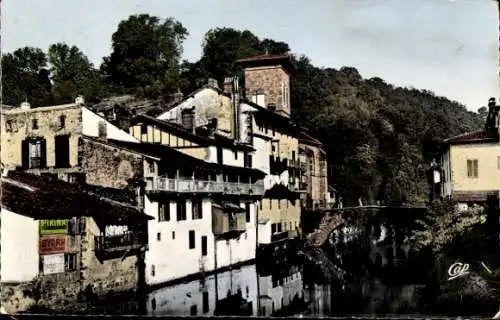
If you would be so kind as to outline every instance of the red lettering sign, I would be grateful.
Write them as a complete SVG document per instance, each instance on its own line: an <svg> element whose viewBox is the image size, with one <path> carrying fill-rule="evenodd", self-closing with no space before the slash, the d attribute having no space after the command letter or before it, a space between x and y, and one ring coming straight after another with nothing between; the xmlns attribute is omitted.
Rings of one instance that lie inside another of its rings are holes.
<svg viewBox="0 0 500 320"><path fill-rule="evenodd" d="M40 238L39 245L39 251L40 255L48 254L61 253L65 252L66 250L66 236L64 235L55 235L51 236L45 236Z"/></svg>

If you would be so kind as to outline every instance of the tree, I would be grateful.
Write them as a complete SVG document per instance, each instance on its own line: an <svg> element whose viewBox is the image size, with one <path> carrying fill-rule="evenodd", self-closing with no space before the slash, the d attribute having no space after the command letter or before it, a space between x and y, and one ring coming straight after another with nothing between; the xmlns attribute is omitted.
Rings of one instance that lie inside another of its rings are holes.
<svg viewBox="0 0 500 320"><path fill-rule="evenodd" d="M241 31L230 28L216 28L208 31L205 36L203 44L203 55L199 62L202 74L206 77L211 77L221 81L227 76L230 76L237 72L234 66L234 62L239 59L266 53L266 52L276 54L286 53L290 51L289 46L285 43L267 39L261 40L251 32L247 30Z"/></svg>
<svg viewBox="0 0 500 320"><path fill-rule="evenodd" d="M31 103L33 107L49 105L53 102L51 91L50 73L47 67L47 58L44 52L40 48L25 47L2 56L2 91L3 103L10 105L19 105L22 101L27 101Z"/></svg>
<svg viewBox="0 0 500 320"><path fill-rule="evenodd" d="M70 47L66 44L62 43L59 43L49 46L48 56L49 62L52 66L51 73L53 84L53 90L54 96L58 103L66 103L74 100L77 95L83 95L87 101L93 102L98 100L102 95L102 87L100 83L100 76L98 70L94 69L93 65L83 53L75 46Z"/></svg>
<svg viewBox="0 0 500 320"><path fill-rule="evenodd" d="M182 44L188 34L188 32L181 23L171 18L165 20L145 14L131 16L126 20L121 21L116 32L112 36L112 52L110 56L105 58L101 69L106 76L108 83L112 86L112 90L116 92L132 92L141 88L146 96L153 96L172 93L176 90L180 71L180 60L182 52Z"/></svg>

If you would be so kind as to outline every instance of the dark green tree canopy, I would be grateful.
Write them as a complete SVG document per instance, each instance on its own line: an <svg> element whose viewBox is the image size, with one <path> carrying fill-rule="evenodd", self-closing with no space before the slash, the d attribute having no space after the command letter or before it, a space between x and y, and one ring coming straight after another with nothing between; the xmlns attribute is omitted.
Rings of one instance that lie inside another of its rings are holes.
<svg viewBox="0 0 500 320"><path fill-rule="evenodd" d="M25 47L2 56L2 95L4 104L13 105L18 105L24 101L28 101L35 106L41 106L51 104L53 100L51 93L50 73L47 64L47 59L45 54L40 48Z"/></svg>
<svg viewBox="0 0 500 320"><path fill-rule="evenodd" d="M188 32L181 23L171 18L163 20L157 17L146 14L130 16L127 20L121 21L116 32L112 36L112 52L110 56L105 58L101 69L107 76L109 83L118 91L134 91L140 88L148 95L157 95L172 92L177 89L177 83L179 75L179 65L182 53L182 43L188 34Z"/></svg>
<svg viewBox="0 0 500 320"><path fill-rule="evenodd" d="M48 59L51 66L51 75L53 83L53 92L56 100L60 102L69 102L74 100L77 95L83 95L88 102L97 101L102 94L102 90L100 82L100 75L86 56L75 46L70 47L66 44L62 43L58 43L50 46L48 52Z"/></svg>

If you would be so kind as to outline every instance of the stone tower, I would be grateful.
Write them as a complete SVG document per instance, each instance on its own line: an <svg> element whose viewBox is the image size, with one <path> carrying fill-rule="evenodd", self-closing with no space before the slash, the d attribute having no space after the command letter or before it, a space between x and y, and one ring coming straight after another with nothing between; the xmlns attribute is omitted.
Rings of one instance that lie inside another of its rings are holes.
<svg viewBox="0 0 500 320"><path fill-rule="evenodd" d="M288 55L274 55L266 54L264 55L256 56L243 59L236 61L236 64L244 68L245 86L245 97L249 100L286 117L290 117L291 112L290 93L290 76L295 70Z"/></svg>

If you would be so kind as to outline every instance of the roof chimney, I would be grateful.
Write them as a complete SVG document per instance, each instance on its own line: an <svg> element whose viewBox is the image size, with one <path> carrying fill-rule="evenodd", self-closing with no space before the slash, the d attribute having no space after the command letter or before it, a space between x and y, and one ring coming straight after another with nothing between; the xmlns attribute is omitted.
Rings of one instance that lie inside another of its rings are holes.
<svg viewBox="0 0 500 320"><path fill-rule="evenodd" d="M79 105L83 105L85 102L85 101L82 95L78 95L75 99L75 104Z"/></svg>
<svg viewBox="0 0 500 320"><path fill-rule="evenodd" d="M488 115L487 117L485 126L487 131L492 130L497 130L499 129L500 117L500 106L496 106L496 99L492 97L492 98L489 99L488 106Z"/></svg>
<svg viewBox="0 0 500 320"><path fill-rule="evenodd" d="M20 106L21 109L30 109L31 107L30 103L26 101L24 102L22 102Z"/></svg>
<svg viewBox="0 0 500 320"><path fill-rule="evenodd" d="M181 112L181 116L182 126L186 129L190 130L193 133L195 133L195 106L191 108L183 109Z"/></svg>
<svg viewBox="0 0 500 320"><path fill-rule="evenodd" d="M223 88L223 92L226 94L231 94L233 91L233 78L231 77L226 77L224 80Z"/></svg>
<svg viewBox="0 0 500 320"><path fill-rule="evenodd" d="M212 88L219 89L218 83L216 79L212 78L208 78L207 85L208 87Z"/></svg>

